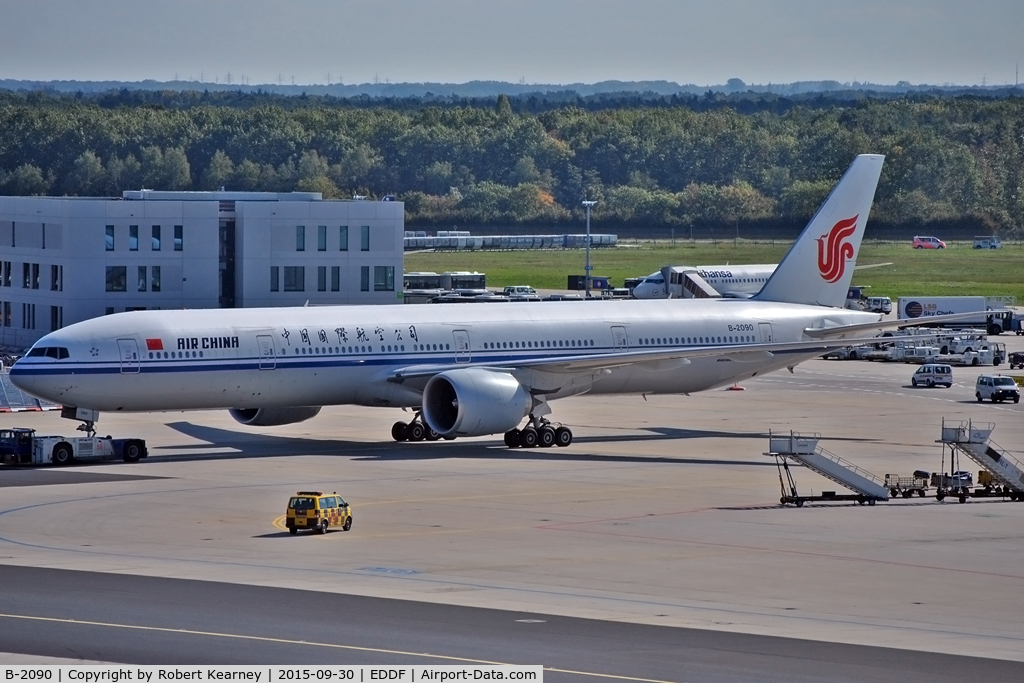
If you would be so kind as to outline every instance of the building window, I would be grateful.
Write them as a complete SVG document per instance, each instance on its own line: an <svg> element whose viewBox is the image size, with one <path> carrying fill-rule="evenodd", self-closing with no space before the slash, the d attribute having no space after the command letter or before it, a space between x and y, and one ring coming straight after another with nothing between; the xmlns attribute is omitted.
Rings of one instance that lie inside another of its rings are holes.
<svg viewBox="0 0 1024 683"><path fill-rule="evenodd" d="M161 292L161 266L153 266L151 272L151 292Z"/></svg>
<svg viewBox="0 0 1024 683"><path fill-rule="evenodd" d="M161 225L152 225L151 250L154 251L161 251Z"/></svg>
<svg viewBox="0 0 1024 683"><path fill-rule="evenodd" d="M23 329L35 329L36 325L35 316L35 304L27 304L23 304Z"/></svg>
<svg viewBox="0 0 1024 683"><path fill-rule="evenodd" d="M126 292L127 270L127 266L106 266L106 292Z"/></svg>
<svg viewBox="0 0 1024 683"><path fill-rule="evenodd" d="M279 266L272 266L270 270L270 292L279 292Z"/></svg>
<svg viewBox="0 0 1024 683"><path fill-rule="evenodd" d="M40 281L40 265L37 263L31 265L31 289L39 289Z"/></svg>
<svg viewBox="0 0 1024 683"><path fill-rule="evenodd" d="M183 225L174 225L174 251L183 251Z"/></svg>
<svg viewBox="0 0 1024 683"><path fill-rule="evenodd" d="M374 266L374 291L394 291L394 266Z"/></svg>
<svg viewBox="0 0 1024 683"><path fill-rule="evenodd" d="M361 266L360 271L360 291L369 291L369 266Z"/></svg>
<svg viewBox="0 0 1024 683"><path fill-rule="evenodd" d="M0 272L0 284L6 287L10 287L12 278L12 261L4 261L2 264L2 272Z"/></svg>
<svg viewBox="0 0 1024 683"><path fill-rule="evenodd" d="M129 225L129 251L138 251L139 247L139 241L138 237L139 233L138 225Z"/></svg>
<svg viewBox="0 0 1024 683"><path fill-rule="evenodd" d="M63 291L63 267L59 265L51 265L51 291Z"/></svg>
<svg viewBox="0 0 1024 683"><path fill-rule="evenodd" d="M305 251L305 226L296 226L296 251Z"/></svg>
<svg viewBox="0 0 1024 683"><path fill-rule="evenodd" d="M361 251L370 251L370 226L361 226L360 231Z"/></svg>
<svg viewBox="0 0 1024 683"><path fill-rule="evenodd" d="M331 290L336 292L340 290L340 266L331 266Z"/></svg>
<svg viewBox="0 0 1024 683"><path fill-rule="evenodd" d="M23 265L23 288L31 288L31 267L29 263L25 262Z"/></svg>
<svg viewBox="0 0 1024 683"><path fill-rule="evenodd" d="M317 273L318 286L317 289L322 292L327 290L327 266L318 266Z"/></svg>
<svg viewBox="0 0 1024 683"><path fill-rule="evenodd" d="M318 251L327 251L327 226L318 226L318 245L317 247Z"/></svg>
<svg viewBox="0 0 1024 683"><path fill-rule="evenodd" d="M348 251L349 245L348 226L340 226L339 233L339 251Z"/></svg>
<svg viewBox="0 0 1024 683"><path fill-rule="evenodd" d="M115 247L114 234L114 225L106 225L105 244L105 251L114 251Z"/></svg>
<svg viewBox="0 0 1024 683"><path fill-rule="evenodd" d="M56 331L63 327L63 316L62 307L58 306L50 306L51 318L51 331Z"/></svg>
<svg viewBox="0 0 1024 683"><path fill-rule="evenodd" d="M147 292L147 266L138 266L138 292Z"/></svg>
<svg viewBox="0 0 1024 683"><path fill-rule="evenodd" d="M3 302L3 327L12 327L12 302Z"/></svg>
<svg viewBox="0 0 1024 683"><path fill-rule="evenodd" d="M304 266L284 266L284 281L283 285L284 291L295 291L300 292L305 291L304 284Z"/></svg>

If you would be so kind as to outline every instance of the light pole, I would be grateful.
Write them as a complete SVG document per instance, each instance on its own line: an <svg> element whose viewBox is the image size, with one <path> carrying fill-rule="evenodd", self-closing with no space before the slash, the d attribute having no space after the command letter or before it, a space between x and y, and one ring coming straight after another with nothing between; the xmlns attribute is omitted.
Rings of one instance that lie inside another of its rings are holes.
<svg viewBox="0 0 1024 683"><path fill-rule="evenodd" d="M587 215L586 222L586 253L585 276L585 295L588 300L591 296L591 273L590 250L591 246L590 221L591 207L597 203L595 200L583 200L582 203L586 208Z"/></svg>

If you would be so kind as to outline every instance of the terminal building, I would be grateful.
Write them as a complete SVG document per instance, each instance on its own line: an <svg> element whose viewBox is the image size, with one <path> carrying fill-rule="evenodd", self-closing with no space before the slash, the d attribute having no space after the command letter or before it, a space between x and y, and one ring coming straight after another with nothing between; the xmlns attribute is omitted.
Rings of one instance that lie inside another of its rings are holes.
<svg viewBox="0 0 1024 683"><path fill-rule="evenodd" d="M0 346L9 349L24 349L49 332L79 321L116 312L160 309L262 307L340 304L402 303L404 204L396 201L324 201L320 193L200 192L125 191L121 198L35 197L0 197Z"/></svg>

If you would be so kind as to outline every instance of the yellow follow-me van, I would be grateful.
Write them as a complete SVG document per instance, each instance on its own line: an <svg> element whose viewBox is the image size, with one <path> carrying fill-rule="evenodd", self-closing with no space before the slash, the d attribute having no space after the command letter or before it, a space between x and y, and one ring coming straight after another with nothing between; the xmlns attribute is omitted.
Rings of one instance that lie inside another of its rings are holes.
<svg viewBox="0 0 1024 683"><path fill-rule="evenodd" d="M352 510L346 501L335 493L326 494L318 491L300 491L289 500L286 516L286 526L293 535L300 529L316 530L325 535L329 527L339 527L346 532L352 527Z"/></svg>

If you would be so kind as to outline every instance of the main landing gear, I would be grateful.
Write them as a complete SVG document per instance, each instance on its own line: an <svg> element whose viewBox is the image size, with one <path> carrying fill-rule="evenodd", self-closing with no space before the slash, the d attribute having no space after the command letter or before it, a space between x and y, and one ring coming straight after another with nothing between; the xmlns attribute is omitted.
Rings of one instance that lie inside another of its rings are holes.
<svg viewBox="0 0 1024 683"><path fill-rule="evenodd" d="M436 441L442 437L424 422L422 418L421 412L417 411L413 419L407 423L398 421L392 426L391 433L393 439L398 442L407 441L414 442L425 441ZM445 437L446 440L453 440L455 437Z"/></svg>
<svg viewBox="0 0 1024 683"><path fill-rule="evenodd" d="M510 448L521 447L525 448L542 447L546 448L554 446L567 447L572 443L573 437L571 430L563 426L554 427L546 418L537 418L531 415L527 426L522 429L514 429L504 433L504 443Z"/></svg>

